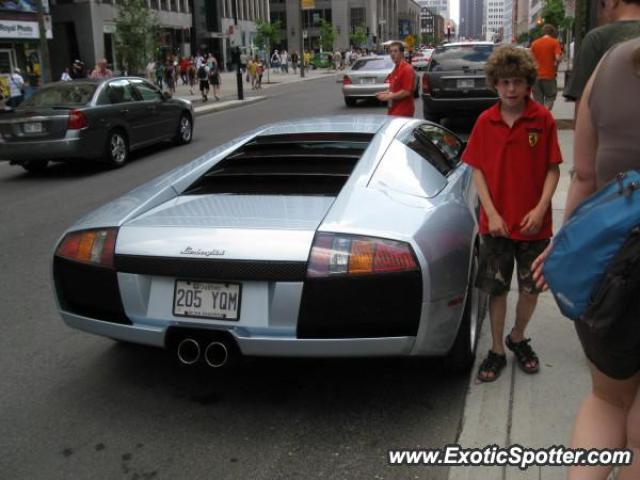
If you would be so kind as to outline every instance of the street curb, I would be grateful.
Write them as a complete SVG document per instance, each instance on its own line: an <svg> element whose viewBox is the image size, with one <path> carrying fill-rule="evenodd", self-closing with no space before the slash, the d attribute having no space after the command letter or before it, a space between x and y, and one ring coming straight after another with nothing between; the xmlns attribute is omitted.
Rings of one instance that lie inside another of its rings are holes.
<svg viewBox="0 0 640 480"><path fill-rule="evenodd" d="M194 108L195 116L200 116L208 114L215 113L236 108L238 108L256 103L266 100L269 97L263 96L259 96L255 97L250 97L244 100L233 100L225 101L209 105L202 105Z"/></svg>

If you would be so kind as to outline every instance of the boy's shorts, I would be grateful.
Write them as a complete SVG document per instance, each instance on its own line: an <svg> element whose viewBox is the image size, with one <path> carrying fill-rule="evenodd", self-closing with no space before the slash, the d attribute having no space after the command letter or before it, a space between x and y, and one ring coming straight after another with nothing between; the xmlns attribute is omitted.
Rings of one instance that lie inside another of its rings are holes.
<svg viewBox="0 0 640 480"><path fill-rule="evenodd" d="M531 266L533 262L545 249L549 245L550 239L527 241L515 240L503 237L494 237L486 235L481 238L479 257L479 269L476 282L476 287L491 295L502 295L509 292L514 268L514 259L517 264L517 271L519 291L531 294L539 294L540 290L536 286L532 276Z"/></svg>

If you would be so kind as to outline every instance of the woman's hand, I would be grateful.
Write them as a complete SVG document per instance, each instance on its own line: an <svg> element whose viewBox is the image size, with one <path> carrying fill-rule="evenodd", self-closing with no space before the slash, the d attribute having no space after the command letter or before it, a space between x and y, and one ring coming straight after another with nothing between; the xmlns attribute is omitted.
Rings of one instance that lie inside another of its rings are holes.
<svg viewBox="0 0 640 480"><path fill-rule="evenodd" d="M548 286L544 278L543 274L543 270L544 264L548 256L552 249L552 242L547 247L534 261L531 268L532 270L533 278L537 288L543 291L548 290Z"/></svg>

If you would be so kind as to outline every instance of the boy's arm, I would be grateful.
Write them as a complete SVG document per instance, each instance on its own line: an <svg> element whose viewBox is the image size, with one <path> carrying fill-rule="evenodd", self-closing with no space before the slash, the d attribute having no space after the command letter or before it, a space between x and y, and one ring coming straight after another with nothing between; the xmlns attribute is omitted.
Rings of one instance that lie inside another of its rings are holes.
<svg viewBox="0 0 640 480"><path fill-rule="evenodd" d="M493 203L486 180L482 171L477 168L473 168L473 180L481 203L489 222L489 233L493 236L500 236L509 237L509 231L508 227L496 209Z"/></svg>
<svg viewBox="0 0 640 480"><path fill-rule="evenodd" d="M527 235L534 235L538 233L542 225L546 213L551 204L551 200L559 182L560 174L559 164L553 163L548 165L547 172L544 183L542 195L538 203L523 219L520 226L521 232Z"/></svg>

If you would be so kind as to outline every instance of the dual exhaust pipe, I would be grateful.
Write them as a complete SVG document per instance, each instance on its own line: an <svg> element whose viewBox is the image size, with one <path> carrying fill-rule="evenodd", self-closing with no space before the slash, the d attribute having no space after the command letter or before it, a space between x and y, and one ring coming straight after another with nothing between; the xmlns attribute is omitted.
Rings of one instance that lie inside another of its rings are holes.
<svg viewBox="0 0 640 480"><path fill-rule="evenodd" d="M230 358L230 348L224 341L214 340L205 345L195 339L190 337L186 337L179 342L176 351L178 360L181 364L191 366L202 360L211 368L220 368L226 365Z"/></svg>

